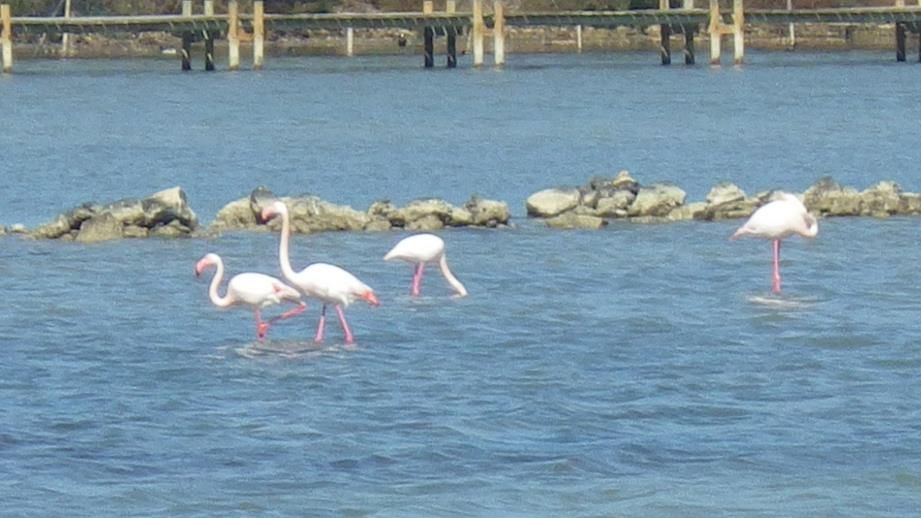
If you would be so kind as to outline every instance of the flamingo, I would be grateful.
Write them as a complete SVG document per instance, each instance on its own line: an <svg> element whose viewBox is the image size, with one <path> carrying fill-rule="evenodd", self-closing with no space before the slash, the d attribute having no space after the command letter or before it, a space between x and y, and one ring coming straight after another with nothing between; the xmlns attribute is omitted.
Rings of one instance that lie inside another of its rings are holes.
<svg viewBox="0 0 921 518"><path fill-rule="evenodd" d="M730 239L734 240L744 236L750 236L758 238L769 239L773 241L773 267L772 292L778 295L781 291L780 262L781 240L796 234L806 238L815 238L818 232L818 224L816 218L810 214L802 202L794 195L783 192L777 192L774 200L759 208L752 214L748 221L733 233Z"/></svg>
<svg viewBox="0 0 921 518"><path fill-rule="evenodd" d="M399 242L384 256L384 260L402 260L415 265L410 292L411 296L419 296L421 292L421 283L426 263L438 263L441 272L445 279L455 292L457 297L463 297L468 294L466 288L453 274L447 264L444 241L439 237L433 234L423 233L404 238Z"/></svg>
<svg viewBox="0 0 921 518"><path fill-rule="evenodd" d="M317 344L324 340L326 311L328 305L334 306L345 337L345 345L354 344L354 337L346 320L343 308L347 307L356 300L363 300L374 307L380 304L372 289L349 272L337 266L326 263L313 263L299 272L295 272L290 264L289 251L290 219L286 205L279 200L264 208L261 214L263 221L268 221L277 216L281 216L282 224L279 248L279 256L283 277L303 294L317 298L323 303L315 337Z"/></svg>
<svg viewBox="0 0 921 518"><path fill-rule="evenodd" d="M264 274L250 272L238 274L230 279L225 295L221 297L217 292L224 275L224 266L221 257L213 253L209 253L200 259L196 265L195 270L196 276L200 276L207 267L216 266L216 271L211 281L209 291L209 298L214 305L221 308L225 308L233 305L248 305L252 307L255 314L257 337L261 342L265 337L271 324L278 320L289 318L303 312L306 308L298 291L275 278ZM271 305L278 304L284 301L296 302L298 306L268 321L263 321L261 317L261 309Z"/></svg>

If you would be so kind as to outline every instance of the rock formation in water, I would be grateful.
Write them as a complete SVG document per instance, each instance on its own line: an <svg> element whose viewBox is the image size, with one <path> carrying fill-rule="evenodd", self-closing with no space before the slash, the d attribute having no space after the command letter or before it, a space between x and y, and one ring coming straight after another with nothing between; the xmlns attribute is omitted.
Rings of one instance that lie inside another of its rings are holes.
<svg viewBox="0 0 921 518"><path fill-rule="evenodd" d="M547 226L557 228L600 228L617 219L644 223L678 221L694 219L707 221L748 217L759 207L770 200L772 192L763 192L748 197L743 190L731 183L720 183L711 189L704 201L685 203L686 195L682 189L668 183L657 183L642 187L625 169L613 178L596 177L583 187L560 187L545 189L533 194L527 199L526 208L529 216L543 218ZM868 216L881 217L921 213L921 194L903 192L899 185L890 181L883 181L863 191L842 186L829 177L824 177L800 195L809 210L821 217L846 216Z"/></svg>
<svg viewBox="0 0 921 518"><path fill-rule="evenodd" d="M305 195L290 197L277 197L265 187L258 187L248 196L225 205L218 213L209 230L215 232L234 230L268 228L276 231L279 221L272 221L267 225L261 221L260 214L263 207L272 200L279 199L287 204L291 218L292 231L303 233L352 230L379 231L401 228L412 230L436 230L441 228L466 226L495 227L508 225L510 214L506 203L474 196L462 207L455 206L443 200L434 198L415 200L402 207L398 207L386 200L374 202L365 213L348 206L331 203L313 195Z"/></svg>
<svg viewBox="0 0 921 518"><path fill-rule="evenodd" d="M188 205L185 194L180 187L173 187L153 194L143 199L125 199L106 205L101 205L91 202L85 203L59 216L53 221L40 226L29 233L31 237L38 239L70 239L82 242L93 242L124 238L151 237L174 237L187 236L198 227L198 218Z"/></svg>

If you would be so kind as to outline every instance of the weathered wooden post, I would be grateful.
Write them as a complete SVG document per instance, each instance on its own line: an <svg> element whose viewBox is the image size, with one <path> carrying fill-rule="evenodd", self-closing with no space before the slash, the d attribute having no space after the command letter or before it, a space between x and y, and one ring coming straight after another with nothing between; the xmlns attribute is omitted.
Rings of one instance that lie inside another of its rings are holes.
<svg viewBox="0 0 921 518"><path fill-rule="evenodd" d="M431 22L429 20L423 29L424 41L424 68L432 68L434 65L434 27L427 24ZM434 8L432 0L425 0L423 3L423 15L427 16L433 14Z"/></svg>
<svg viewBox="0 0 921 518"><path fill-rule="evenodd" d="M582 53L583 49L583 25L577 25L576 28L577 50L578 53Z"/></svg>
<svg viewBox="0 0 921 518"><path fill-rule="evenodd" d="M795 37L795 32L794 23L790 21L788 28L788 49L794 49L796 44ZM792 0L786 0L787 11L793 11Z"/></svg>
<svg viewBox="0 0 921 518"><path fill-rule="evenodd" d="M744 59L744 15L743 0L733 0L733 25L734 47L734 56L735 64L738 65L742 64Z"/></svg>
<svg viewBox="0 0 921 518"><path fill-rule="evenodd" d="M213 31L208 30L204 31L205 55L205 71L215 71L214 56L214 35ZM214 16L214 0L204 0L204 14L207 16Z"/></svg>
<svg viewBox="0 0 921 518"><path fill-rule="evenodd" d="M231 0L228 4L228 30L227 34L228 44L228 70L239 70L239 47L240 43L239 36L239 8L237 0Z"/></svg>
<svg viewBox="0 0 921 518"><path fill-rule="evenodd" d="M668 24L660 24L660 43L661 65L670 65L671 61L670 39L671 35L671 26ZM667 11L669 8L669 0L659 0L659 11Z"/></svg>
<svg viewBox="0 0 921 518"><path fill-rule="evenodd" d="M694 34L697 28L696 25L690 26L686 25L682 27L685 40L684 53L686 66L695 64ZM694 9L694 0L683 0L682 7L685 9Z"/></svg>
<svg viewBox="0 0 921 518"><path fill-rule="evenodd" d="M896 58L898 62L902 62L906 61L906 35L905 24L898 22L895 25L896 47Z"/></svg>
<svg viewBox="0 0 921 518"><path fill-rule="evenodd" d="M709 24L708 29L710 44L710 62L711 66L719 66L721 62L721 31L722 25L718 0L710 0L709 5Z"/></svg>
<svg viewBox="0 0 921 518"><path fill-rule="evenodd" d="M186 31L181 34L181 71L191 71L191 49L193 36L191 32ZM192 14L192 0L183 0L182 5L182 17L190 17Z"/></svg>
<svg viewBox="0 0 921 518"><path fill-rule="evenodd" d="M0 31L0 44L2 44L2 69L4 73L11 73L13 67L11 11L9 4L2 4L0 7L0 27L3 27Z"/></svg>
<svg viewBox="0 0 921 518"><path fill-rule="evenodd" d="M447 56L446 65L447 68L456 68L457 64L456 42L457 34L457 28L453 25L447 28L446 41L446 52ZM452 14L456 12L456 0L446 0L446 12Z"/></svg>
<svg viewBox="0 0 921 518"><path fill-rule="evenodd" d="M504 48L505 26L504 8L501 0L495 0L494 5L494 26L493 30L494 40L494 62L495 66L503 66L505 63L505 52Z"/></svg>
<svg viewBox="0 0 921 518"><path fill-rule="evenodd" d="M346 54L349 58L354 56L354 27L347 27L346 32Z"/></svg>
<svg viewBox="0 0 921 518"><path fill-rule="evenodd" d="M62 33L62 53L65 57L69 57L71 54L70 38L70 34L66 32ZM71 17L71 0L65 0L64 13L65 21Z"/></svg>
<svg viewBox="0 0 921 518"><path fill-rule="evenodd" d="M255 0L253 6L253 70L261 70L264 65L264 36L265 32L264 19L264 4L263 0Z"/></svg>
<svg viewBox="0 0 921 518"><path fill-rule="evenodd" d="M482 4L483 0L473 0L472 27L473 52L474 56L472 64L476 67L482 66L483 62L484 46L484 25Z"/></svg>

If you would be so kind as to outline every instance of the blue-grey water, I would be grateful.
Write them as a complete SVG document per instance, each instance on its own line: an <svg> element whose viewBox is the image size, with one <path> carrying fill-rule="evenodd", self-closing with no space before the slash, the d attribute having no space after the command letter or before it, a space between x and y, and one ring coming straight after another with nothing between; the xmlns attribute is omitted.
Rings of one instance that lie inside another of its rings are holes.
<svg viewBox="0 0 921 518"><path fill-rule="evenodd" d="M0 514L12 516L86 515L463 516L906 516L921 508L921 304L919 218L823 219L815 241L790 239L783 248L784 293L771 296L769 243L726 240L739 221L657 225L613 224L602 231L553 231L525 218L524 201L530 192L628 168L641 182L672 181L698 201L719 181L731 180L750 193L773 188L802 191L825 174L860 189L887 178L919 192L917 64L897 64L889 53L755 53L744 67L660 67L656 55L511 56L505 70L421 70L421 57L270 59L264 72L181 73L173 61L17 61L15 74L0 76L1 224L37 225L84 201L111 201L180 185L205 225L223 205L264 184L279 194L311 193L362 209L381 197L398 203L433 195L461 205L473 193L509 202L515 228L443 230L452 267L471 295L454 299L435 270L427 274L420 300L408 297L410 267L380 260L404 232L295 235L291 254L296 267L323 260L346 267L377 290L382 306L354 305L347 310L358 345L347 349L333 317L324 346L310 344L319 308L272 328L267 346L287 353L258 351L248 310L218 310L207 301L207 280L194 278L193 265L206 251L221 253L230 272L257 271L278 275L277 235L233 232L214 239L132 240L91 245L0 237Z"/></svg>

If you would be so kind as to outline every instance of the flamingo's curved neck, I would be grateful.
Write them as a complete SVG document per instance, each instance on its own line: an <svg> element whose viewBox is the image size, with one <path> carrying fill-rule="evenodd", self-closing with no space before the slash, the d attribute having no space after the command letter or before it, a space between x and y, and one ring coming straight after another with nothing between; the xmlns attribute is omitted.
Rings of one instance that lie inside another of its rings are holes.
<svg viewBox="0 0 921 518"><path fill-rule="evenodd" d="M224 266L222 260L215 261L216 270L209 287L209 298L213 304L219 307L227 307L231 305L233 300L226 293L225 296L221 297L218 292L219 286L223 278L224 272Z"/></svg>
<svg viewBox="0 0 921 518"><path fill-rule="evenodd" d="M284 277L291 282L296 275L291 265L289 255L289 242L290 226L289 215L286 209L285 211L281 211L282 221L282 225L279 249L279 256L281 269Z"/></svg>
<svg viewBox="0 0 921 518"><path fill-rule="evenodd" d="M466 289L462 283L453 275L448 266L445 254L442 254L439 260L439 266L442 274L446 280L455 291L459 297L463 297L468 294Z"/></svg>

